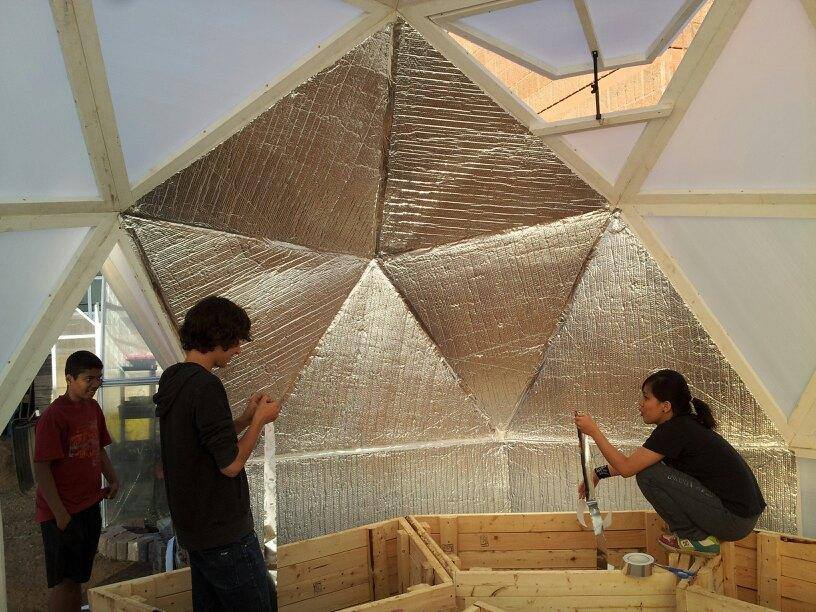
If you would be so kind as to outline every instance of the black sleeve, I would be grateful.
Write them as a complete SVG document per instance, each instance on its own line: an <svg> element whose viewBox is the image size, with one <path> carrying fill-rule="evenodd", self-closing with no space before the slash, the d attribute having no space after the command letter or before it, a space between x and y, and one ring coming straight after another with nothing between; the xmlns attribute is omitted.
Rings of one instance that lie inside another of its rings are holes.
<svg viewBox="0 0 816 612"><path fill-rule="evenodd" d="M203 385L200 388L194 410L194 420L198 436L201 443L213 457L219 469L229 466L238 454L237 438L229 405L225 391L218 380L212 383Z"/></svg>
<svg viewBox="0 0 816 612"><path fill-rule="evenodd" d="M685 436L681 435L672 422L672 419L656 427L647 440L643 443L643 447L654 452L665 456L671 459L675 459L679 457L685 443Z"/></svg>

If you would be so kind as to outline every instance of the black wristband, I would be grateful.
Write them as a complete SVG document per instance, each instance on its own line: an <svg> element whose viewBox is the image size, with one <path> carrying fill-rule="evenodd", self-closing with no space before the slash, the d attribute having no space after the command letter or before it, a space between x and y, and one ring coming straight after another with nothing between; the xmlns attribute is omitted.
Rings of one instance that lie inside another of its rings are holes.
<svg viewBox="0 0 816 612"><path fill-rule="evenodd" d="M600 479L611 477L610 469L608 465L604 465L602 466L596 467L594 471L596 476Z"/></svg>

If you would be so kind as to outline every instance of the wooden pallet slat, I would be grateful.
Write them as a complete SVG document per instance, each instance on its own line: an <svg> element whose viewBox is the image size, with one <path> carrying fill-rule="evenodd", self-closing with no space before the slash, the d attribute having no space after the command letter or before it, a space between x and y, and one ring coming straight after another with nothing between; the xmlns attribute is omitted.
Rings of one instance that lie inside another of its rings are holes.
<svg viewBox="0 0 816 612"><path fill-rule="evenodd" d="M781 606L781 556L780 552L781 537L777 534L761 532L757 540L757 578L758 604L779 610Z"/></svg>

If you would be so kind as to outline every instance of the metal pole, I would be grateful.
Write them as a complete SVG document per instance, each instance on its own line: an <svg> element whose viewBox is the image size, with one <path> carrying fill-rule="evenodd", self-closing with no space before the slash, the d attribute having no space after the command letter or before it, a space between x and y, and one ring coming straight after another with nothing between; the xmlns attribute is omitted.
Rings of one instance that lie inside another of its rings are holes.
<svg viewBox="0 0 816 612"><path fill-rule="evenodd" d="M598 60L599 54L597 50L592 50L594 80L591 86L591 92L595 94L596 112L596 120L600 122L602 119L600 108L599 89L598 70Z"/></svg>

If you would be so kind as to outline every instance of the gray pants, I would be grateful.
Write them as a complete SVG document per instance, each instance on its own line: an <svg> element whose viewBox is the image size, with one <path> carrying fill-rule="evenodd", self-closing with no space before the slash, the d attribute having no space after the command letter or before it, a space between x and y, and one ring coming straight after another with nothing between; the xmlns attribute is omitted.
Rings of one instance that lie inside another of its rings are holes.
<svg viewBox="0 0 816 612"><path fill-rule="evenodd" d="M723 541L735 541L743 538L749 534L756 524L758 516L745 518L736 515L724 507L720 499L697 480L685 473L659 462L636 474L636 481L642 493L667 524L670 531L685 539L700 540L712 535Z"/></svg>

